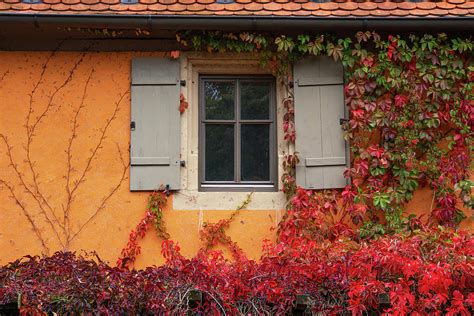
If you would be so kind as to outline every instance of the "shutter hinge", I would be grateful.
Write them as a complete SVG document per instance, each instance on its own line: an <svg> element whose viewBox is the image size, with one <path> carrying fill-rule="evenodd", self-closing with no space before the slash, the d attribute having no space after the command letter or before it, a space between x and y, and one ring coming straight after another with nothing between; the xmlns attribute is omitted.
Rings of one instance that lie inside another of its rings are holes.
<svg viewBox="0 0 474 316"><path fill-rule="evenodd" d="M168 184L166 184L164 192L166 196L169 196L170 194L170 185Z"/></svg>
<svg viewBox="0 0 474 316"><path fill-rule="evenodd" d="M186 80L180 80L180 86L185 87L186 85Z"/></svg>
<svg viewBox="0 0 474 316"><path fill-rule="evenodd" d="M131 121L130 125L131 131L134 131L136 126L136 125L135 121Z"/></svg>
<svg viewBox="0 0 474 316"><path fill-rule="evenodd" d="M349 119L344 118L340 118L339 122L341 126L342 125L346 123L349 122Z"/></svg>
<svg viewBox="0 0 474 316"><path fill-rule="evenodd" d="M181 167L185 167L186 165L185 160L180 160L180 165Z"/></svg>

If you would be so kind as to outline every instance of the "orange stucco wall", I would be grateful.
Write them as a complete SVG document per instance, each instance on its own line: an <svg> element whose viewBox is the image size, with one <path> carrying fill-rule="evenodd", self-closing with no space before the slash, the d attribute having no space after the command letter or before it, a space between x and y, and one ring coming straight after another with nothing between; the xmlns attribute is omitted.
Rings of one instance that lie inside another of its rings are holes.
<svg viewBox="0 0 474 316"><path fill-rule="evenodd" d="M79 179L98 140L106 123L110 118L121 95L128 91L130 83L130 63L132 57L148 55L159 56L159 53L86 53L65 87L61 87L82 54L61 52L51 58L31 104L30 127L51 102L51 107L37 126L30 148L30 157L38 176L38 188L52 209L47 208L34 189L32 174L26 160L27 133L26 124L30 103L30 94L41 75L44 63L52 53L46 52L0 52L0 133L6 137L15 164L24 181L33 194L26 192L10 163L6 144L0 139L0 178L6 181L35 224L51 252L62 248L54 232L40 211L39 202L50 217L55 216L61 221L67 201L66 178L68 168L66 152L72 132L74 114L82 102L84 106L78 117L77 135L71 147L72 156L71 183ZM102 145L98 151L76 192L70 209L71 228L74 233L98 208L103 200L119 182L123 168L118 147L128 162L130 107L130 98L128 94L120 104L116 119L111 122ZM143 216L147 201L147 193L129 192L128 177L106 202L104 207L70 244L70 250L95 250L102 258L114 264L128 238L129 233ZM44 250L22 208L16 203L7 187L3 184L0 188L0 265L27 254L39 254ZM215 222L228 216L232 211L205 211L191 210L172 210L169 204L164 213L164 219L171 238L179 243L184 254L188 256L194 255L200 246L198 229L203 221ZM279 213L274 210L243 211L227 232L244 250L252 259L260 256L262 239L271 239L274 233L270 229L275 223ZM141 241L142 253L137 262L138 267L162 263L159 241L151 229L149 234ZM429 189L422 189L408 206L408 211L420 214L430 209L432 194ZM472 229L474 225L471 217L461 226ZM90 74L90 79L84 99L84 87Z"/></svg>

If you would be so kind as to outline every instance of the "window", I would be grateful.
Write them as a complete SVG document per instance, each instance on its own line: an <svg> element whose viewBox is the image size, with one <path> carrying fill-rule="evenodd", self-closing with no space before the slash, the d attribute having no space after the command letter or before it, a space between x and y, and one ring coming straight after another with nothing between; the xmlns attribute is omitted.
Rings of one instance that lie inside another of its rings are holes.
<svg viewBox="0 0 474 316"><path fill-rule="evenodd" d="M276 165L277 157L276 153L275 102L275 83L273 77L253 76L226 77L210 76L201 76L199 91L200 126L199 135L199 176L200 190L205 191L275 191L277 186Z"/></svg>

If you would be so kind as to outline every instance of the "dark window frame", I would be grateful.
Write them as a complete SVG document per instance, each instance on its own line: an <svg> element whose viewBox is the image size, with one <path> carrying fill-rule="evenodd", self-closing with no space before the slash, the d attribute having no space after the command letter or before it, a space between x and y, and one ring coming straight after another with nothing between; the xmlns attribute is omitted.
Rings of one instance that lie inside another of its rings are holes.
<svg viewBox="0 0 474 316"><path fill-rule="evenodd" d="M198 187L199 191L229 192L252 192L256 191L267 192L273 192L278 191L278 167L276 117L277 113L276 98L276 84L274 76L262 75L199 75L199 102L198 107L199 111L198 152ZM269 181L205 181L205 128L206 124L234 123L234 155L236 158L234 161L234 172L239 174L235 176L240 178L241 164L240 156L241 136L240 126L243 124L268 124L270 129L269 134L269 149L270 153L269 170L270 174ZM269 120L240 120L240 81L253 81L258 80L267 81L271 84L270 97ZM234 81L236 88L234 96L234 106L235 116L233 120L205 120L205 104L204 81L217 81Z"/></svg>

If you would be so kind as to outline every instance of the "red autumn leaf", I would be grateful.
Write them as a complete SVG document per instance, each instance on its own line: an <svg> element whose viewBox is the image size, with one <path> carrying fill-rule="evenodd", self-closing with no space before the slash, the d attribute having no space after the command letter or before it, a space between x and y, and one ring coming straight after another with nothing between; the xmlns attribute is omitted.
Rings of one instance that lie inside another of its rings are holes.
<svg viewBox="0 0 474 316"><path fill-rule="evenodd" d="M189 104L186 100L183 94L181 92L180 97L180 101L179 110L181 114L183 114L189 106Z"/></svg>
<svg viewBox="0 0 474 316"><path fill-rule="evenodd" d="M170 54L171 58L176 59L178 59L180 56L180 51L176 50L175 51L171 51Z"/></svg>

